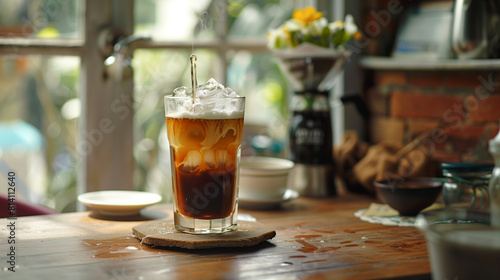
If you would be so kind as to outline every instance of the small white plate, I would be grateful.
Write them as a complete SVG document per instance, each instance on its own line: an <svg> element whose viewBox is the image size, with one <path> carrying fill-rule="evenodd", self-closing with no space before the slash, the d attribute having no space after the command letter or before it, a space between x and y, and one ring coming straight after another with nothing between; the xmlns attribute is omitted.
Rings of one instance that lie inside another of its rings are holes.
<svg viewBox="0 0 500 280"><path fill-rule="evenodd" d="M79 201L87 206L96 210L101 214L105 216L130 216L139 214L140 210L145 207L155 204L161 201L162 197L157 194L147 192L114 190L108 191L100 191L84 193L78 196L78 201Z"/></svg>
<svg viewBox="0 0 500 280"><path fill-rule="evenodd" d="M281 205L281 204L297 198L299 197L299 193L298 192L294 190L288 189L282 197L277 199L261 200L247 200L243 198L239 198L239 202L238 203L239 207L247 209L262 210L271 209L276 208Z"/></svg>

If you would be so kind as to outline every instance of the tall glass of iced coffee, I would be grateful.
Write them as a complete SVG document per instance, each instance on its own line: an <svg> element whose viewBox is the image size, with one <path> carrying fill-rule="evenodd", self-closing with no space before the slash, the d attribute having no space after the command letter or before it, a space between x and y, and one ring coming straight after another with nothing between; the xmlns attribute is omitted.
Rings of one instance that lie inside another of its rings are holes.
<svg viewBox="0 0 500 280"><path fill-rule="evenodd" d="M167 132L170 148L172 172L174 213L174 224L176 229L183 232L196 233L218 233L231 231L237 229L237 206L239 163L243 126L245 98L239 96L229 88L226 88L211 78L207 83L197 88L193 97L193 90L183 87L175 89L173 95L164 97Z"/></svg>

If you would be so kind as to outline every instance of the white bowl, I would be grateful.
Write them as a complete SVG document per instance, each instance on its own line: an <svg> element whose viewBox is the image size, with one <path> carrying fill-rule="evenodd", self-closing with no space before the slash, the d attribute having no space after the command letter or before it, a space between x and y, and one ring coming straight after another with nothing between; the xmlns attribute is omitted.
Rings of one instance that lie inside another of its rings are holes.
<svg viewBox="0 0 500 280"><path fill-rule="evenodd" d="M264 157L243 157L240 161L239 184L239 196L241 199L259 201L273 199L279 199L283 197L288 187L289 172L293 169L294 165L292 161L280 158Z"/></svg>

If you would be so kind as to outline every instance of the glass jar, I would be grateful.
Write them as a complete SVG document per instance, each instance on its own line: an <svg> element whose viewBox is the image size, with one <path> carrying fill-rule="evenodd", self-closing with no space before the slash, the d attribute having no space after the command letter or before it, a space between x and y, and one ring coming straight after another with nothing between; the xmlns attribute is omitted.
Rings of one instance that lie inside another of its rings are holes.
<svg viewBox="0 0 500 280"><path fill-rule="evenodd" d="M442 163L441 166L443 176L447 179L443 186L443 200L446 206L451 207L460 207L481 210L488 210L490 206L488 187L494 165L486 163L471 163L462 162L458 163Z"/></svg>
<svg viewBox="0 0 500 280"><path fill-rule="evenodd" d="M495 161L496 165L492 174L490 182L489 188L491 199L491 224L495 227L500 228L500 153L495 154Z"/></svg>
<svg viewBox="0 0 500 280"><path fill-rule="evenodd" d="M495 166L490 182L489 186L491 206L490 205L491 217L491 223L493 227L500 228L500 130L495 138L489 141L489 150L493 157L495 162Z"/></svg>

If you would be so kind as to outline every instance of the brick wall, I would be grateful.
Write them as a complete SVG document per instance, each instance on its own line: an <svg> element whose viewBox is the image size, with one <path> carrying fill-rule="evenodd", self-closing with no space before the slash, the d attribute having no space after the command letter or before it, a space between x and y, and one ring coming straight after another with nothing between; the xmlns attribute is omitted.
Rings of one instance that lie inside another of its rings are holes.
<svg viewBox="0 0 500 280"><path fill-rule="evenodd" d="M488 151L488 141L498 133L500 117L500 71L464 71L460 70L420 71L379 70L370 72L368 87L365 93L371 113L369 128L370 141L376 143L386 140L395 141L405 144L423 133L431 133L424 147L436 163L465 161L480 162L491 162L492 158ZM445 128L436 128L441 124L447 124Z"/></svg>

